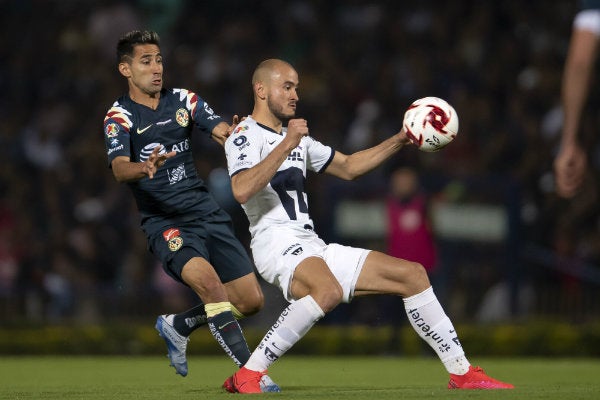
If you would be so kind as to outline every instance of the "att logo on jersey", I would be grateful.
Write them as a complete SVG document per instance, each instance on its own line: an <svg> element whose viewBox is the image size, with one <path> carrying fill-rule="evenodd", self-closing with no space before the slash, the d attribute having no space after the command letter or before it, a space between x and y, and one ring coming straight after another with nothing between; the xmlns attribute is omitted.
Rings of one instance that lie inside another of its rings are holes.
<svg viewBox="0 0 600 400"><path fill-rule="evenodd" d="M304 161L301 153L297 151L293 151L287 158L287 160L292 161Z"/></svg>

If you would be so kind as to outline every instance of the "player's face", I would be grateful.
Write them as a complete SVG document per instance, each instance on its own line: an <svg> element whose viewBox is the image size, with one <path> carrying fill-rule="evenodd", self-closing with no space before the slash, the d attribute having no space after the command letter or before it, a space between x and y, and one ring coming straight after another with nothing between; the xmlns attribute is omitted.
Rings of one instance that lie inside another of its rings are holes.
<svg viewBox="0 0 600 400"><path fill-rule="evenodd" d="M157 94L162 88L163 81L162 79L163 69L162 56L159 47L153 44L142 44L134 47L134 53L130 65L130 80L134 87L146 94L151 95Z"/></svg>
<svg viewBox="0 0 600 400"><path fill-rule="evenodd" d="M267 97L267 104L271 113L281 120L287 120L295 116L296 106L299 99L297 92L298 82L298 75L294 69L286 66L278 68L272 75Z"/></svg>

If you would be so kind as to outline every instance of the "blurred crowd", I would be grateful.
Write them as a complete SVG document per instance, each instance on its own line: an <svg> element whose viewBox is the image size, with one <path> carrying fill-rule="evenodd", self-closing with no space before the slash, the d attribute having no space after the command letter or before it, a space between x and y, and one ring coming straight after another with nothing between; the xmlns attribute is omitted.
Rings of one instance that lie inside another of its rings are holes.
<svg viewBox="0 0 600 400"><path fill-rule="evenodd" d="M299 115L307 119L312 136L346 153L369 146L398 131L406 108L414 99L432 95L448 99L460 116L460 136L439 153L421 153L411 148L372 174L340 188L325 176L311 176L311 212L325 239L338 239L332 225L334 196L385 197L391 170L400 165L414 167L432 198L445 201L507 204L514 218L510 237L498 252L517 252L505 260L513 265L494 265L495 254L464 247L482 268L465 282L478 290L508 279L509 287L525 282L547 282L575 294L595 276L593 265L600 265L598 188L592 175L584 191L570 202L554 196L552 169L561 124L560 81L576 2L461 0L446 2L430 0L416 2L316 0L274 1L110 0L0 0L3 33L0 37L0 145L6 151L0 171L0 321L97 321L116 316L156 315L161 310L179 311L191 304L191 292L169 280L148 252L129 188L116 182L107 164L101 125L107 109L126 89L126 83L116 70L115 45L121 34L132 29L152 29L161 34L166 86L193 89L226 119L252 112L250 77L256 64L266 58L284 58L300 71ZM230 195L223 150L199 134L194 145L198 168L225 209L233 215L238 235L247 243L245 219ZM593 139L598 135L600 98L594 91L584 124L594 165L600 164L600 151ZM442 283L452 288L451 272ZM476 309L464 316L474 318ZM453 254L441 252L438 259Z"/></svg>

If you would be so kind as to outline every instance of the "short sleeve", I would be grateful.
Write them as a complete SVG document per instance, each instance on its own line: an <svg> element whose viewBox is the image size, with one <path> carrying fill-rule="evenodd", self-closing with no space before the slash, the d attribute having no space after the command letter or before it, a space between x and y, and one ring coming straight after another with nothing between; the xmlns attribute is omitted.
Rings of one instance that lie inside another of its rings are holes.
<svg viewBox="0 0 600 400"><path fill-rule="evenodd" d="M309 136L305 138L305 143L307 146L307 168L313 171L320 173L325 170L332 160L335 152L330 146L327 146Z"/></svg>
<svg viewBox="0 0 600 400"><path fill-rule="evenodd" d="M132 127L132 123L130 118L131 114L116 102L109 110L105 116L103 128L105 144L108 160L108 165L110 166L115 157L122 156L131 157L130 148L130 140L129 133Z"/></svg>
<svg viewBox="0 0 600 400"><path fill-rule="evenodd" d="M225 142L225 150L229 174L231 177L244 170L251 168L261 161L262 135L259 130L251 131L248 125L244 125L240 124Z"/></svg>

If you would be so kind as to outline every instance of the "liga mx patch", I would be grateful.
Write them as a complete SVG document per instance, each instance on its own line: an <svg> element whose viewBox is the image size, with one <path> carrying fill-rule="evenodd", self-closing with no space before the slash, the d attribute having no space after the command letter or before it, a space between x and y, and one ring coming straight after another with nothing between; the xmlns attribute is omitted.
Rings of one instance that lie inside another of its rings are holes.
<svg viewBox="0 0 600 400"><path fill-rule="evenodd" d="M169 249L173 252L179 250L183 244L183 240L180 235L180 231L176 228L171 228L163 232L163 237L168 243Z"/></svg>

